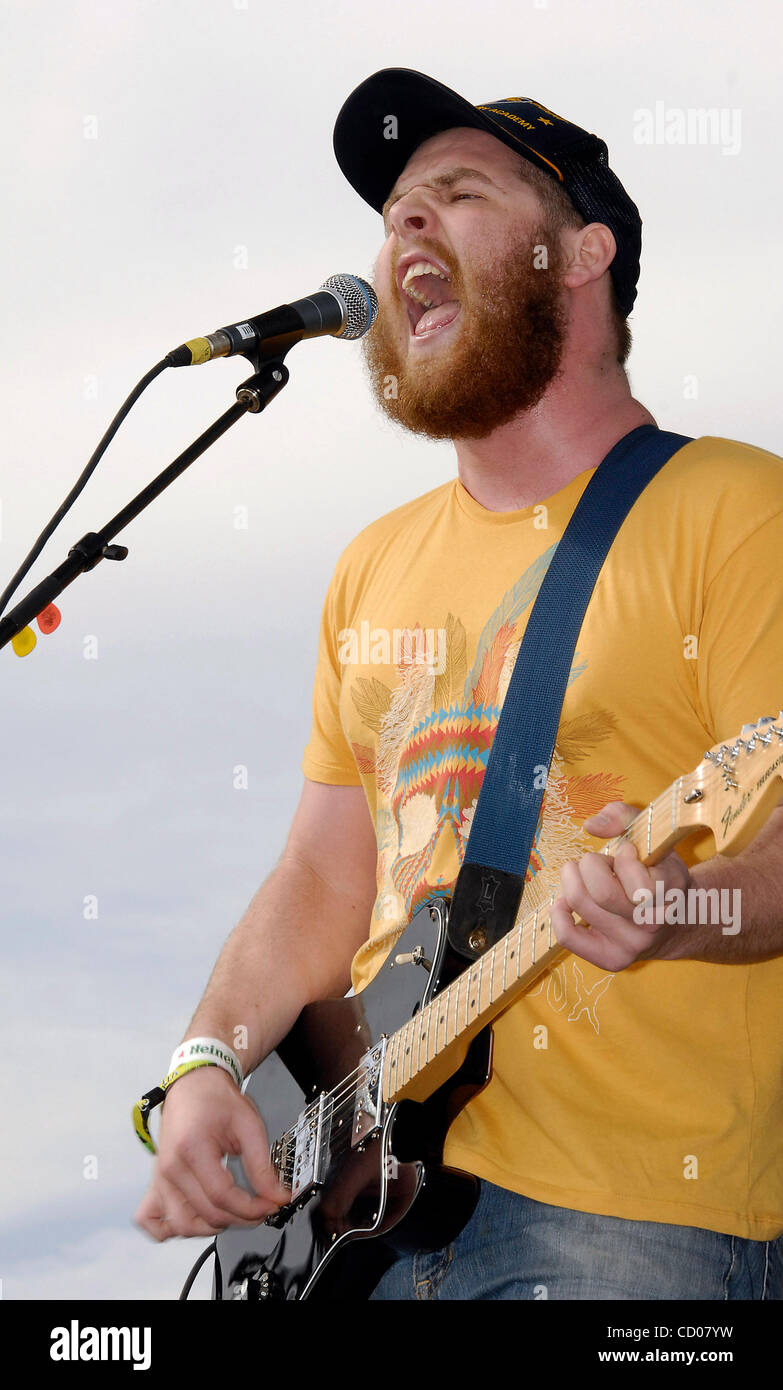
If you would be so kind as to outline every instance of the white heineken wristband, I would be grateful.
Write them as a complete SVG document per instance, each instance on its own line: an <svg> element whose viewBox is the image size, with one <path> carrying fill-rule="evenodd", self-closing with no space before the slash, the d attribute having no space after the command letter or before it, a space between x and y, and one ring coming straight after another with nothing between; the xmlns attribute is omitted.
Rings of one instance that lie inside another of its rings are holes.
<svg viewBox="0 0 783 1390"><path fill-rule="evenodd" d="M169 1074L189 1062L199 1061L217 1065L230 1074L241 1089L243 1079L243 1073L241 1065L236 1055L228 1046L217 1039L206 1037L195 1037L184 1041L173 1053L169 1068Z"/></svg>

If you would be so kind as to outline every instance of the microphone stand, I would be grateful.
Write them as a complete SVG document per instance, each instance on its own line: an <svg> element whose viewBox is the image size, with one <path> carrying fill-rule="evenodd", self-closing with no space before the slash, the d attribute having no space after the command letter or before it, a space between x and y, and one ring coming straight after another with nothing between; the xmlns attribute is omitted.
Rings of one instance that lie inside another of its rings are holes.
<svg viewBox="0 0 783 1390"><path fill-rule="evenodd" d="M247 413L259 413L274 399L288 382L290 373L281 358L256 361L257 371L236 389L236 402L98 532L89 532L69 550L67 559L0 620L0 648L6 645L38 615L69 585L81 574L93 569L103 559L124 560L129 552L126 546L111 544L112 539L232 426Z"/></svg>

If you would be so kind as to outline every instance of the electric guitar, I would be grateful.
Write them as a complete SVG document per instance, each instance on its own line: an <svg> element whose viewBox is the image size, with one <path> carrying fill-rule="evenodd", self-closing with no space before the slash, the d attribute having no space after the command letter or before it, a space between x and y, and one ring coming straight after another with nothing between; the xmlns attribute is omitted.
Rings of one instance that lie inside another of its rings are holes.
<svg viewBox="0 0 783 1390"><path fill-rule="evenodd" d="M491 1076L492 1020L568 952L554 941L549 913L556 893L468 967L447 941L448 899L430 898L413 917L372 983L358 995L307 1005L283 1043L249 1076L245 1090L277 1137L270 1148L273 1165L292 1194L291 1203L254 1228L228 1228L217 1237L213 1297L238 1300L365 1299L399 1253L440 1248L454 1239L470 1217L478 1197L478 1179L442 1164L443 1143L451 1120ZM709 828L719 854L735 855L752 840L780 799L783 774L783 709L777 719L766 717L746 726L733 743L713 746L692 774L680 777L601 852L613 855L625 838L632 841L643 863L654 864L690 833ZM251 1191L238 1158L228 1160L236 1181Z"/></svg>

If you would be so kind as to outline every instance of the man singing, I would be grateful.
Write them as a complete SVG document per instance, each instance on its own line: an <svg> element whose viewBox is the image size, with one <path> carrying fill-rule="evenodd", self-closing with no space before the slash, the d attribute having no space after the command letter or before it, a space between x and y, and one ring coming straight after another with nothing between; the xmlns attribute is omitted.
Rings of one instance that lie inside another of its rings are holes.
<svg viewBox="0 0 783 1390"><path fill-rule="evenodd" d="M451 892L462 861L490 745L531 608L552 555L593 472L617 442L654 418L632 395L625 369L642 239L638 210L608 165L605 143L527 97L474 105L421 73L392 68L372 76L347 98L334 129L337 160L353 187L383 215L385 237L374 272L380 315L364 346L374 393L385 414L409 431L455 444L457 477L366 527L340 557L324 603L304 789L282 857L226 943L185 1039L210 1038L230 1063L202 1066L177 1080L166 1095L154 1178L135 1218L154 1237L215 1234L229 1225L255 1225L288 1199L276 1179L261 1118L239 1090L232 1049L237 1023L248 1026L245 1074L278 1046L308 1002L366 986L423 900ZM526 880L524 913L556 896L551 925L569 954L495 1021L492 1078L450 1124L443 1160L481 1180L476 1212L449 1246L397 1259L374 1290L375 1299L783 1299L783 804L738 857L719 857L703 832L648 869L628 842L613 856L597 851L712 746L783 705L783 462L754 447L710 436L684 444L653 479L625 519L601 572L577 643ZM638 914L639 890L726 888L742 908L732 925ZM220 1159L239 1153L256 1196L239 1189Z"/></svg>

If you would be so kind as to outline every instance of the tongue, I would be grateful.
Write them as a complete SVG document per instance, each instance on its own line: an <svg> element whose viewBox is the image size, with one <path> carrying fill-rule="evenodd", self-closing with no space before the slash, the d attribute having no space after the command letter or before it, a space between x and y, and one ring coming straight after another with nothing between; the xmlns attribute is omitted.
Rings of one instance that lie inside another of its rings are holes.
<svg viewBox="0 0 783 1390"><path fill-rule="evenodd" d="M426 310L415 326L414 335L419 336L435 329L444 327L456 317L460 306L458 301L449 301Z"/></svg>

